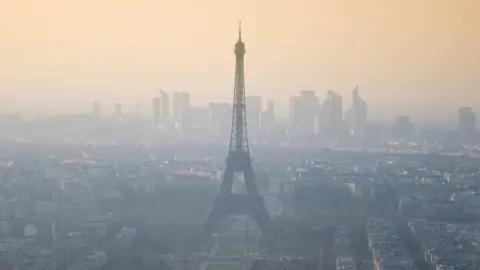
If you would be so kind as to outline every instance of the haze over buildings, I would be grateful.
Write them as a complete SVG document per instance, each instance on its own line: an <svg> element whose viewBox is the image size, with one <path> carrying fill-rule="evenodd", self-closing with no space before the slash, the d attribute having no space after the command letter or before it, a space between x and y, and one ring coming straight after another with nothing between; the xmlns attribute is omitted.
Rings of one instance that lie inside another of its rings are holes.
<svg viewBox="0 0 480 270"><path fill-rule="evenodd" d="M48 0L40 6L24 1L9 5L30 15L25 18L8 9L7 26L16 29L7 43L5 71L0 70L0 87L4 104L0 104L0 269L57 270L299 270L395 270L452 269L479 270L480 252L480 131L477 126L476 89L476 60L471 37L457 29L471 14L456 8L474 8L474 2L463 2L454 8L439 0L427 8L409 2L371 1L368 9L352 1L282 3L246 2L235 12L222 2L210 0L203 3L163 2L103 1L66 4ZM241 16L259 24L260 31L243 37L241 21L233 50L227 55L220 33L232 16ZM16 108L24 111L47 108L60 113L28 119L12 112ZM444 23L437 15L464 15L457 21ZM375 121L375 109L384 117L394 115L394 121ZM438 122L421 123L417 117L431 114ZM19 25L8 24L21 17ZM225 59L234 59L227 68ZM79 105L83 113L73 113Z"/></svg>
<svg viewBox="0 0 480 270"><path fill-rule="evenodd" d="M480 3L474 0L452 1L445 0L399 1L366 0L362 1L318 1L308 0L293 4L289 1L228 1L210 0L206 2L185 1L84 1L68 2L56 0L36 1L17 0L4 2L0 13L0 32L2 39L0 46L0 80L1 106L4 111L50 110L55 111L85 111L94 99L109 108L115 102L124 103L128 111L137 101L147 106L151 101L154 90L160 86L170 92L191 92L191 103L205 105L213 98L221 102L230 101L233 62L229 43L236 35L231 31L238 19L242 19L246 28L245 39L249 41L246 66L248 94L272 99L278 104L277 111L280 115L288 116L288 97L302 90L326 91L331 88L346 98L354 86L358 84L365 99L369 101L372 118L400 116L407 107L413 118L454 115L459 106L479 107L478 94L480 90L480 25L476 13L480 8Z"/></svg>

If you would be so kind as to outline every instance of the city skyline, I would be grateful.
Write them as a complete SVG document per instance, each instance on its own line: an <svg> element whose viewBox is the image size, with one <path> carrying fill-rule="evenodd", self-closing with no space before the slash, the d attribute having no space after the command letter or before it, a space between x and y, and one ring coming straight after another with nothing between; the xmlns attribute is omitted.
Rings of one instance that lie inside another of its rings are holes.
<svg viewBox="0 0 480 270"><path fill-rule="evenodd" d="M247 94L275 100L280 115L288 115L288 98L304 90L316 90L321 99L330 88L343 96L348 104L351 90L358 84L364 98L370 105L372 119L411 115L413 119L454 118L458 107L471 106L478 110L480 101L474 99L480 90L479 67L480 28L475 23L474 10L478 10L479 3L475 1L452 2L448 1L396 2L370 1L362 4L351 1L306 1L302 7L280 2L273 6L265 2L254 9L251 1L230 5L211 0L209 4L215 8L206 10L198 4L186 1L157 3L146 1L138 2L124 1L96 4L90 1L67 5L55 0L50 0L38 5L21 1L4 5L0 30L5 41L0 46L1 65L0 91L4 97L0 104L3 111L30 111L87 112L93 101L98 101L107 107L117 102L133 108L136 101L149 105L159 86L169 92L190 92L193 105L207 105L209 101L231 102L230 98L233 61L229 57L235 22L232 17L241 18L245 26L245 39L248 43L247 52ZM174 17L168 14L172 10L184 15ZM271 14L264 18L266 10Z"/></svg>
<svg viewBox="0 0 480 270"><path fill-rule="evenodd" d="M143 117L150 118L158 117L156 110L161 109L161 115L169 115L174 119L175 111L184 106L179 105L175 106L175 95L186 95L190 100L191 94L188 92L167 92L162 90L161 94L152 96L149 101L143 102L137 102L133 101L124 103L111 101L106 102L92 101L85 107L63 110L50 110L46 109L12 111L0 109L0 113L19 115L26 119L34 119L59 115L88 115L92 114L98 117L109 117L118 113L119 107L122 114L139 114ZM263 114L268 111L269 105L273 105L277 108L272 116L278 121L292 121L292 99L297 98L304 93L312 93L317 101L317 109L320 110L324 104L328 100L331 93L335 93L342 101L344 105L339 112L345 121L349 121L350 114L354 108L352 104L355 94L351 95L355 91L359 93L364 103L363 91L359 91L358 85L348 94L344 96L340 95L337 91L331 90L325 91L325 97L317 94L321 91L307 90L298 91L295 95L290 96L286 106L283 102L278 103L273 99L267 97L255 95L248 95L247 99L259 99L254 106L258 107L255 111L261 110ZM415 113L415 110L407 109L391 114L387 113L381 116L375 113L384 113L381 107L370 107L370 103L366 100L368 107L368 121L392 122L401 117L407 117L417 123L423 123L452 124L458 120L458 108L464 108L471 109L474 114L478 112L480 108L472 106L461 106L455 109L449 110L436 118L427 116L422 117ZM222 105L233 106L231 101L217 99L208 101L206 104L199 104L189 100L185 105L190 109L210 109L214 106ZM156 102L162 102L161 108L156 108ZM480 119L476 119L476 123L479 123Z"/></svg>
<svg viewBox="0 0 480 270"><path fill-rule="evenodd" d="M57 270L375 270L480 270L480 130L478 125L480 78L480 33L474 24L479 0L363 0L243 1L145 0L104 0L100 1L20 0L6 3L0 14L0 35L7 40L0 49L0 269ZM229 22L238 17L249 22L231 28Z"/></svg>

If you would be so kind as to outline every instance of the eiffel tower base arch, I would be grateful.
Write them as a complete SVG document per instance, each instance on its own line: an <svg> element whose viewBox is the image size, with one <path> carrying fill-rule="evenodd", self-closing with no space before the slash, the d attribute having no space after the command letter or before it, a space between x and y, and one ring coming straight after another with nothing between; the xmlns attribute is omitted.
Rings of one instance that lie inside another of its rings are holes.
<svg viewBox="0 0 480 270"><path fill-rule="evenodd" d="M208 217L204 231L207 234L218 232L220 222L228 216L235 215L241 215L249 217L256 222L261 231L264 238L269 240L273 240L275 233L274 225L263 203L263 197L259 195L239 194L218 194L214 202L213 208Z"/></svg>

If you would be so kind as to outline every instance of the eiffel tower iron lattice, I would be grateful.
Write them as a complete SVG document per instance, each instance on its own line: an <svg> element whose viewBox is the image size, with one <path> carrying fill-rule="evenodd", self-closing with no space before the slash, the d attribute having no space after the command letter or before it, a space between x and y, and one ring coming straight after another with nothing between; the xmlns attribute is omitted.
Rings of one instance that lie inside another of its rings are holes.
<svg viewBox="0 0 480 270"><path fill-rule="evenodd" d="M215 199L213 208L208 217L205 227L205 232L210 233L215 232L218 228L220 221L230 215L244 215L255 220L263 235L269 238L275 236L275 231L273 223L264 205L263 198L259 193L257 188L249 150L246 117L244 66L245 45L242 40L240 23L239 28L238 39L234 50L236 58L234 92L232 122L228 156L226 160L226 167L219 192ZM232 189L235 176L235 173L243 173L243 179L245 184L246 194L232 194Z"/></svg>

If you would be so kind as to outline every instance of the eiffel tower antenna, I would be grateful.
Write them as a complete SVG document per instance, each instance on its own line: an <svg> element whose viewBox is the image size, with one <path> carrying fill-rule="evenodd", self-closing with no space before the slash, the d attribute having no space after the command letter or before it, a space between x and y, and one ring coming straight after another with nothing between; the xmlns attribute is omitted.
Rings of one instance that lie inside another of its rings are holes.
<svg viewBox="0 0 480 270"><path fill-rule="evenodd" d="M242 34L241 36L242 32L241 33L242 30L241 26L242 22L240 21L239 21L238 40L241 41L242 39Z"/></svg>

